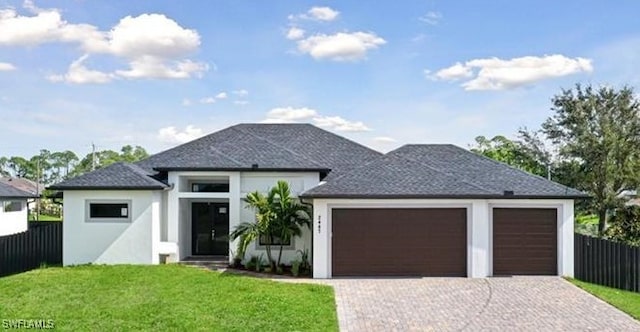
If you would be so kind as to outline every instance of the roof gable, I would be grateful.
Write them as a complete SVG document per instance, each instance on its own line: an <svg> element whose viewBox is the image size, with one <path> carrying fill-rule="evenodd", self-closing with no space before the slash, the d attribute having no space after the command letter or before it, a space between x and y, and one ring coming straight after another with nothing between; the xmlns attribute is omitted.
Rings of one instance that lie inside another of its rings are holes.
<svg viewBox="0 0 640 332"><path fill-rule="evenodd" d="M507 190L514 193L508 197L520 198L527 197L535 198L548 197L585 197L584 193L517 169L502 163L489 159L453 145L406 145L384 156L331 181L304 192L303 196L314 197L387 197L391 198L410 197L432 197L436 198L463 197L504 197Z"/></svg>
<svg viewBox="0 0 640 332"><path fill-rule="evenodd" d="M137 166L132 164L119 162L108 166L61 182L50 187L50 189L59 190L90 189L121 190L148 189L162 189L168 186L166 184L154 178L148 172Z"/></svg>
<svg viewBox="0 0 640 332"><path fill-rule="evenodd" d="M256 164L258 170L298 170L331 171L330 177L379 157L382 154L342 137L308 124L239 124L211 134L152 156L138 163L139 166L149 170L153 169L158 170L252 170Z"/></svg>

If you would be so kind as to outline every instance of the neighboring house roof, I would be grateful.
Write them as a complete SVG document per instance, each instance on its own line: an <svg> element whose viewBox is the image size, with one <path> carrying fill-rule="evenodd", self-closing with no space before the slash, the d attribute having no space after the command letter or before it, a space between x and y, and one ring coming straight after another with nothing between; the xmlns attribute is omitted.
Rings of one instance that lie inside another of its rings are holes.
<svg viewBox="0 0 640 332"><path fill-rule="evenodd" d="M108 166L61 182L50 187L50 189L57 190L88 190L93 189L116 190L129 190L144 189L148 190L161 189L168 187L166 184L154 178L152 174L141 168L133 164L120 162Z"/></svg>
<svg viewBox="0 0 640 332"><path fill-rule="evenodd" d="M584 193L512 167L453 145L405 145L361 167L309 190L303 193L302 197L329 198L569 198L588 197Z"/></svg>
<svg viewBox="0 0 640 332"><path fill-rule="evenodd" d="M34 198L38 197L38 194L25 191L6 184L1 182L0 183L0 198Z"/></svg>
<svg viewBox="0 0 640 332"><path fill-rule="evenodd" d="M152 156L138 163L139 166L148 170L168 171L183 170L217 170L300 171L318 171L329 174L329 179L381 156L379 152L309 124L238 124Z"/></svg>
<svg viewBox="0 0 640 332"><path fill-rule="evenodd" d="M35 193L42 194L42 192L45 188L45 185L28 179L23 178L9 177L0 177L0 182L18 189L31 193Z"/></svg>

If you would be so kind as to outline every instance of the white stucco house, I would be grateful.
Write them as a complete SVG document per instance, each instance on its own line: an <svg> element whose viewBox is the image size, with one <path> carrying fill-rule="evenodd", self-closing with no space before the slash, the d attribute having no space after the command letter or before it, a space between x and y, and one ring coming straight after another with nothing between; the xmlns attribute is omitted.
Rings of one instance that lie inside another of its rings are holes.
<svg viewBox="0 0 640 332"><path fill-rule="evenodd" d="M8 184L0 182L0 236L4 236L13 234L23 232L28 230L28 199L39 197L36 193L33 193L22 190Z"/></svg>
<svg viewBox="0 0 640 332"><path fill-rule="evenodd" d="M312 252L313 277L401 275L476 277L524 274L573 275L573 219L574 199L586 197L583 193L475 154L453 145L407 145L383 154L309 124L239 124L157 154L135 164L120 163L53 185L51 189L62 191L64 198L63 264L104 263L157 264L164 260L177 261L200 256L232 257L237 244L229 241L229 234L241 221L254 221L253 211L245 208L242 198L251 191L267 191L279 180L288 181L295 195L313 206L313 227L286 245L282 260L287 262L297 256L297 250L308 249ZM264 251L260 243L253 243L247 255Z"/></svg>

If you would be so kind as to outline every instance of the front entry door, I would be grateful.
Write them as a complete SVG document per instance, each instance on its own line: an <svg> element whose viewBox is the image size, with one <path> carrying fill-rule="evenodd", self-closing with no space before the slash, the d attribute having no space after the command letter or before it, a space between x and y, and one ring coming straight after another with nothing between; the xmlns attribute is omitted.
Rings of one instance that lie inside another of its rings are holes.
<svg viewBox="0 0 640 332"><path fill-rule="evenodd" d="M192 205L192 251L193 255L228 255L229 249L229 216L228 218L229 207L229 203L208 203L194 202Z"/></svg>

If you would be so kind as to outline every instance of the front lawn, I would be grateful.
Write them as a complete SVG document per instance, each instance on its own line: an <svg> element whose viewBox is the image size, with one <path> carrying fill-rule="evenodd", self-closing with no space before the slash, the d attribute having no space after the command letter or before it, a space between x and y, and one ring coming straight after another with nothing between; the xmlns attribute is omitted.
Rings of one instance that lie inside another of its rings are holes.
<svg viewBox="0 0 640 332"><path fill-rule="evenodd" d="M54 319L56 329L73 331L94 330L180 330L227 331L337 331L337 321L333 289L329 286L283 283L209 271L197 268L177 265L142 266L123 265L119 266L85 266L41 269L0 279L0 319Z"/></svg>
<svg viewBox="0 0 640 332"><path fill-rule="evenodd" d="M631 292L593 284L573 279L567 279L572 283L608 303L625 312L635 318L640 320L640 293Z"/></svg>

